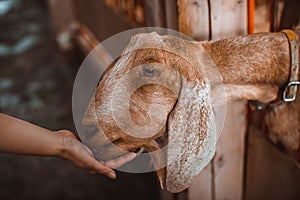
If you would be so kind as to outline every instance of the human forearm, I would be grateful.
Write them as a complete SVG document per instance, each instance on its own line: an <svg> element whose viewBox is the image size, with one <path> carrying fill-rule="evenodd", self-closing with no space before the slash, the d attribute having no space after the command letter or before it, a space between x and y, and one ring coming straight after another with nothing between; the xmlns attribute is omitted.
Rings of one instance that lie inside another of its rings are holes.
<svg viewBox="0 0 300 200"><path fill-rule="evenodd" d="M92 154L84 144L71 132L67 130L53 131L43 128L19 119L5 115L0 113L0 152L44 156L57 156L68 160L78 167L86 169L93 173L101 173L112 179L116 178L116 173L110 168L116 168L131 160L135 157L135 153L129 153L114 160L104 163L95 159Z"/></svg>
<svg viewBox="0 0 300 200"><path fill-rule="evenodd" d="M33 155L56 156L62 151L64 146L62 137L57 135L54 131L51 131L35 125L19 119L0 113L0 151L2 152L24 154Z"/></svg>

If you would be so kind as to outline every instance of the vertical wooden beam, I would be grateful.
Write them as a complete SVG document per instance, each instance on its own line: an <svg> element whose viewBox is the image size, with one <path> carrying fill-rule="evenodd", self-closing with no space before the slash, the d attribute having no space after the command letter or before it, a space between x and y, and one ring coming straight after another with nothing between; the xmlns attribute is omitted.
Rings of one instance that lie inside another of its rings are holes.
<svg viewBox="0 0 300 200"><path fill-rule="evenodd" d="M232 103L227 105L227 110L224 128L217 145L217 151L214 159L197 177L189 188L189 200L208 199L242 199L243 191L244 162L246 122L245 111L245 101ZM195 39L202 40L209 40L207 39L217 40L221 38L247 34L247 0L234 0L230 1L214 0L198 0L194 1L182 0L178 0L179 14L179 30Z"/></svg>
<svg viewBox="0 0 300 200"><path fill-rule="evenodd" d="M76 19L71 0L67 0L63 1L59 0L48 0L48 4L51 18L51 23L54 31L56 35L56 39L58 43L59 47L66 50L71 48L72 46L70 31L71 26L73 22L75 22Z"/></svg>
<svg viewBox="0 0 300 200"><path fill-rule="evenodd" d="M174 194L169 192L164 189L162 189L158 192L160 192L159 197L160 195L160 200L176 200L175 197L175 195Z"/></svg>
<svg viewBox="0 0 300 200"><path fill-rule="evenodd" d="M177 30L178 30L178 18L177 5L177 1L175 0L165 0L165 6L166 26L168 29Z"/></svg>
<svg viewBox="0 0 300 200"><path fill-rule="evenodd" d="M245 198L246 200L261 199L269 199L276 200L285 199L294 200L299 199L300 195L300 165L288 155L279 150L277 147L268 140L265 134L258 129L254 127L249 127L248 140L247 157L248 155L247 168L247 172Z"/></svg>
<svg viewBox="0 0 300 200"><path fill-rule="evenodd" d="M282 17L281 15L279 30L285 29L298 28L299 30L300 22L300 15L299 11L300 5L300 1L298 0L288 0L290 1L285 1L285 4L282 13Z"/></svg>
<svg viewBox="0 0 300 200"><path fill-rule="evenodd" d="M248 23L247 21L248 27L248 31L247 29L248 34L250 34L254 33L254 21L255 5L255 0L248 0Z"/></svg>
<svg viewBox="0 0 300 200"><path fill-rule="evenodd" d="M242 199L243 193L244 164L245 140L245 134L247 125L246 121L245 112L245 104L242 100L242 102L236 102L227 104L227 110L225 123L223 131L219 139L217 147L217 151L213 161L214 169L215 199Z"/></svg>
<svg viewBox="0 0 300 200"><path fill-rule="evenodd" d="M188 200L188 190L187 189L181 192L177 193L174 194L174 200Z"/></svg>
<svg viewBox="0 0 300 200"><path fill-rule="evenodd" d="M208 40L209 38L210 25L209 23L210 19L209 14L209 5L208 0L196 0L192 1L188 0L178 0L178 17L179 31L197 40Z"/></svg>
<svg viewBox="0 0 300 200"><path fill-rule="evenodd" d="M247 124L246 121L245 104L244 100L239 102L229 103L226 108L226 118L223 131L218 142L216 154L213 161L214 169L215 199L242 199L243 193L244 160L245 146L245 136ZM217 40L222 38L240 35L245 35L247 32L247 0L234 0L230 1L211 1L211 28L212 40Z"/></svg>
<svg viewBox="0 0 300 200"><path fill-rule="evenodd" d="M145 7L146 21L147 26L156 27L166 27L166 23L165 8L165 4L164 0L145 0L144 3Z"/></svg>
<svg viewBox="0 0 300 200"><path fill-rule="evenodd" d="M211 29L212 39L215 40L220 39L226 37L230 37L240 35L245 35L247 32L247 0L233 0L229 1L215 0L210 0L211 12Z"/></svg>
<svg viewBox="0 0 300 200"><path fill-rule="evenodd" d="M197 200L201 199L206 200L210 200L214 199L212 197L214 189L213 188L213 180L212 167L214 167L210 164L209 164L200 172L189 187L188 192L189 190L189 200Z"/></svg>
<svg viewBox="0 0 300 200"><path fill-rule="evenodd" d="M209 1L205 0L198 0L194 1L184 0L178 0L178 25L179 31L197 40L209 40L210 36L210 30ZM212 165L210 164L204 168L198 175L190 186L188 190L189 194L188 195L189 200L198 200L199 198L208 200L212 199L213 190L212 179L213 181L212 172Z"/></svg>
<svg viewBox="0 0 300 200"><path fill-rule="evenodd" d="M66 28L67 30L74 20L75 18L75 16L73 9L72 2L71 0L60 1L62 0L48 0L48 4L50 13L52 26L57 34L65 31Z"/></svg>
<svg viewBox="0 0 300 200"><path fill-rule="evenodd" d="M102 41L114 35L126 30L136 27L136 24L130 22L126 17L122 17L112 10L111 7L108 7L103 0L90 0L86 1L78 0L72 0L72 2L76 16L79 22L84 24L86 26L95 34L96 38ZM115 6L114 2L111 1L110 4L111 6Z"/></svg>

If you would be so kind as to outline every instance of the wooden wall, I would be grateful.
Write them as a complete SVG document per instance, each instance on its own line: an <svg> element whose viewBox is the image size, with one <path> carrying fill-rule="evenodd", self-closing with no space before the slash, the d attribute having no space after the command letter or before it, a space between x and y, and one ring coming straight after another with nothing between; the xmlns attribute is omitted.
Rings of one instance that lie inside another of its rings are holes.
<svg viewBox="0 0 300 200"><path fill-rule="evenodd" d="M244 158L245 146L246 119L245 110L245 101L232 103L227 105L227 110L225 123L223 131L217 145L217 151L213 160L198 176L190 187L188 192L189 200L209 199L228 199L235 200L242 199L243 195ZM212 0L208 1L204 0L197 0L193 1L183 0L178 0L179 20L179 31L180 31L198 40L209 40L207 39L217 40L221 38L247 34L247 0L234 0L230 1Z"/></svg>
<svg viewBox="0 0 300 200"><path fill-rule="evenodd" d="M264 133L255 127L250 127L249 129L247 151L247 165L245 198L246 200L265 199L280 200L284 199L293 200L300 200L300 164L281 151L267 139Z"/></svg>

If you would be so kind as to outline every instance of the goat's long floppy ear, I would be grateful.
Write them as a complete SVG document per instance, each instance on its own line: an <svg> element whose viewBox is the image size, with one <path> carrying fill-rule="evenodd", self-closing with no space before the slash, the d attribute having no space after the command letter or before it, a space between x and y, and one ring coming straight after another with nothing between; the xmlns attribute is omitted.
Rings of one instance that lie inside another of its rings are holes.
<svg viewBox="0 0 300 200"><path fill-rule="evenodd" d="M168 131L169 129L168 141L166 183L167 190L174 193L179 192L187 188L194 178L210 161L214 155L217 136L215 120L211 104L210 93L210 85L204 80L195 79L197 80L188 81L185 77L182 77L181 91L174 109L170 114L168 121Z"/></svg>

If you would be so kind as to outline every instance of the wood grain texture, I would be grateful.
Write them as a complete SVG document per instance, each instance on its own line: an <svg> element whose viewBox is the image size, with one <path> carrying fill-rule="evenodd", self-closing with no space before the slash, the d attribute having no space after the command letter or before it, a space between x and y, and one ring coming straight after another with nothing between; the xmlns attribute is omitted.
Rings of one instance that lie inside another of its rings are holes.
<svg viewBox="0 0 300 200"><path fill-rule="evenodd" d="M146 21L147 26L156 27L166 27L166 23L165 8L165 4L164 0L153 0L149 1L149 0L144 2L145 7Z"/></svg>
<svg viewBox="0 0 300 200"><path fill-rule="evenodd" d="M209 30L210 32L209 23L209 10L208 1L206 0L197 0L193 1L187 0L178 0L178 17L179 31L197 40L208 40L209 38Z"/></svg>
<svg viewBox="0 0 300 200"><path fill-rule="evenodd" d="M213 181L212 172L212 166L213 165L209 164L200 172L189 187L188 192L189 190L189 200L196 200L203 199L208 200L212 199L212 179Z"/></svg>
<svg viewBox="0 0 300 200"><path fill-rule="evenodd" d="M63 1L57 0L48 0L48 4L50 13L52 26L57 34L59 34L65 31L71 27L69 27L75 19L75 14L73 9L72 8L72 1L68 0Z"/></svg>
<svg viewBox="0 0 300 200"><path fill-rule="evenodd" d="M290 157L282 152L273 144L265 137L264 133L253 127L249 127L247 155L248 155L247 164L246 184L245 199L248 200L263 199L282 200L280 199L298 200L300 197L300 166Z"/></svg>
<svg viewBox="0 0 300 200"><path fill-rule="evenodd" d="M215 40L227 37L242 35L245 35L247 32L247 0L234 0L228 1L216 0L214 1L210 0L211 16L211 31L212 39Z"/></svg>
<svg viewBox="0 0 300 200"><path fill-rule="evenodd" d="M244 158L245 146L245 135L247 124L245 114L245 103L246 102L242 101L227 104L227 109L226 118L223 131L220 137L218 142L216 154L213 161L214 167L214 171L215 195L215 199L242 199L243 191Z"/></svg>
<svg viewBox="0 0 300 200"><path fill-rule="evenodd" d="M57 0L48 0L49 13L51 18L51 25L55 33L57 42L60 48L66 50L71 49L73 45L71 39L71 34L70 32L72 23L76 22L76 18L72 5L72 1L70 0L61 1Z"/></svg>
<svg viewBox="0 0 300 200"><path fill-rule="evenodd" d="M242 199L243 191L244 156L245 148L245 134L247 125L245 111L245 101L238 101L240 102L228 103L226 109L226 118L223 131L217 145L217 151L213 163L214 165L215 199L230 199L235 200ZM217 40L223 38L247 34L247 0L234 0L232 1L211 1L211 23L212 31L211 29L212 40Z"/></svg>
<svg viewBox="0 0 300 200"><path fill-rule="evenodd" d="M165 0L165 8L166 22L166 26L168 29L177 30L178 30L178 18L177 5L177 1L175 0Z"/></svg>
<svg viewBox="0 0 300 200"><path fill-rule="evenodd" d="M231 199L235 200L242 199L243 189L244 157L246 124L245 107L245 101L227 104L227 109L225 125L217 146L217 152L213 160L196 178L189 188L189 200L208 199ZM247 0L221 1L208 1L200 0L196 1L178 0L179 14L179 30L184 33L198 40L207 40L211 37L212 40L217 40L222 38L246 34L247 28Z"/></svg>

